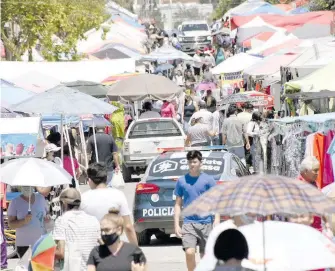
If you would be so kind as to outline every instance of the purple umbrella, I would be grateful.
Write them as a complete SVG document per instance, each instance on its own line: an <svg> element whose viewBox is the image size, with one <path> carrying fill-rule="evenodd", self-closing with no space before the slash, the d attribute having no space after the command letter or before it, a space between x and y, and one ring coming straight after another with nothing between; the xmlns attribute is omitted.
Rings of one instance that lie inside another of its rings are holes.
<svg viewBox="0 0 335 271"><path fill-rule="evenodd" d="M201 91L213 90L217 88L216 84L212 82L203 82L199 84L195 87L195 90L200 92Z"/></svg>

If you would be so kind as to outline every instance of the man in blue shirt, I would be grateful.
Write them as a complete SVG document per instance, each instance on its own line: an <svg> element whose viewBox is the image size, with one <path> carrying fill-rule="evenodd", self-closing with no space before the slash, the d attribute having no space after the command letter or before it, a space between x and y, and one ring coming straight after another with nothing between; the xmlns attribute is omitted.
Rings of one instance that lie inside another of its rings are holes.
<svg viewBox="0 0 335 271"><path fill-rule="evenodd" d="M182 239L183 248L185 252L188 271L194 271L196 266L195 255L197 243L199 244L200 256L202 257L204 253L205 245L213 224L215 225L220 223L220 216L215 214L215 220L213 215L202 217L196 215L184 217L182 229L180 226L180 220L181 210L184 202L184 207L185 207L211 188L216 185L216 183L213 177L205 173L201 172L202 160L202 155L200 151L191 151L187 153L187 157L189 168L189 173L179 179L176 184L175 193L176 197L174 221L176 236Z"/></svg>

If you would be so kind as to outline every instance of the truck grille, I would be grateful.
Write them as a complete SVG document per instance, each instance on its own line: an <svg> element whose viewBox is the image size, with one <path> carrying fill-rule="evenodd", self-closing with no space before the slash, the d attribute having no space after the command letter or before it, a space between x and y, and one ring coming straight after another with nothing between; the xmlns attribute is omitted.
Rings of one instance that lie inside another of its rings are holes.
<svg viewBox="0 0 335 271"><path fill-rule="evenodd" d="M195 41L195 37L184 37L183 41L186 42L194 42Z"/></svg>
<svg viewBox="0 0 335 271"><path fill-rule="evenodd" d="M200 36L198 37L197 38L198 43L199 42L203 42L207 41L207 36Z"/></svg>

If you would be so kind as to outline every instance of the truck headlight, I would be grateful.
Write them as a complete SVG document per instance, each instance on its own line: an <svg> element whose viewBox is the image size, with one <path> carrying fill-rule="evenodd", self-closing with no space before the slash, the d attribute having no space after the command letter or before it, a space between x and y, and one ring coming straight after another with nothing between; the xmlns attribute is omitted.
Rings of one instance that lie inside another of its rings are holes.
<svg viewBox="0 0 335 271"><path fill-rule="evenodd" d="M178 41L181 41L179 42L183 41L183 37L178 37Z"/></svg>
<svg viewBox="0 0 335 271"><path fill-rule="evenodd" d="M212 36L207 36L207 40L212 41Z"/></svg>

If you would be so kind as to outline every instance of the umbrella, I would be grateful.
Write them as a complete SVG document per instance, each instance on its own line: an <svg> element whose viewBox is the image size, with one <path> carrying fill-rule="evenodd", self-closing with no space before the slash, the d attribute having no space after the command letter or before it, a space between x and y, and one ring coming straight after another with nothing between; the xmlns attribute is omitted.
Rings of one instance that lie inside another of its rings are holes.
<svg viewBox="0 0 335 271"><path fill-rule="evenodd" d="M264 267L263 259L264 251L267 259L266 266L266 271L277 270L285 270L296 271L335 267L335 244L328 238L320 232L309 226L293 223L274 221L266 221L263 223L258 223L246 225L239 228L247 240L249 248L249 262L252 258L253 260L249 268L263 271ZM265 236L265 248L263 245L263 233Z"/></svg>
<svg viewBox="0 0 335 271"><path fill-rule="evenodd" d="M14 111L19 111L29 113L46 114L50 114L79 115L88 113L95 114L109 114L114 112L117 108L109 104L91 96L63 85L59 85L42 93L36 95L10 108Z"/></svg>
<svg viewBox="0 0 335 271"><path fill-rule="evenodd" d="M159 65L155 70L155 73L157 73L165 71L173 68L174 66L168 63L163 64Z"/></svg>
<svg viewBox="0 0 335 271"><path fill-rule="evenodd" d="M114 48L109 48L101 50L100 50L92 54L93 56L98 58L101 59L121 59L130 58L130 56Z"/></svg>
<svg viewBox="0 0 335 271"><path fill-rule="evenodd" d="M277 270L288 270L293 271L308 270L331 267L335 264L334 252L331 251L335 246L328 238L318 231L309 226L298 224L285 222L271 221L266 221L263 223L256 223L243 226L238 228L230 219L216 226L209 235L206 245L205 254L194 271L207 271L214 270L218 260L214 255L214 247L218 237L223 232L230 229L235 229L241 232L245 237L247 241L249 250L249 258L242 261L242 266L255 270L264 270L263 259L264 254L263 237L263 229L264 229L266 260L267 260L266 271Z"/></svg>
<svg viewBox="0 0 335 271"><path fill-rule="evenodd" d="M149 54L142 57L143 60L152 61L166 61L180 59L187 61L192 61L193 63L193 58L187 54L174 48L174 47L165 45L159 48Z"/></svg>
<svg viewBox="0 0 335 271"><path fill-rule="evenodd" d="M50 271L54 270L55 253L56 249L56 244L51 235L52 234L47 234L42 236L41 236L37 242L34 245L32 249L31 265L31 269L34 271Z"/></svg>
<svg viewBox="0 0 335 271"><path fill-rule="evenodd" d="M30 186L47 187L60 185L65 184L71 184L72 176L68 172L58 165L54 163L42 159L34 158L21 158L8 161L3 164L0 171L1 181L12 186Z"/></svg>
<svg viewBox="0 0 335 271"><path fill-rule="evenodd" d="M217 88L216 84L212 82L203 82L199 84L195 87L196 92L197 91L202 91L213 90Z"/></svg>
<svg viewBox="0 0 335 271"><path fill-rule="evenodd" d="M150 74L141 74L134 77L128 78L117 83L110 87L108 94L109 99L117 99L122 98L126 100L130 100L134 101L138 100L142 100L147 97L148 97L160 100L170 99L181 93L182 89L174 83L174 82L163 76L156 75Z"/></svg>
<svg viewBox="0 0 335 271"><path fill-rule="evenodd" d="M111 85L119 81L135 76L139 75L141 73L124 73L122 74L114 75L107 78L102 81L102 84L107 85Z"/></svg>
<svg viewBox="0 0 335 271"><path fill-rule="evenodd" d="M219 213L220 215L235 216L249 213L265 216L275 214L281 214L286 215L311 213L317 215L322 215L335 210L335 203L316 188L305 182L280 176L271 176L256 175L243 177L233 182L228 182L223 185L217 185L194 201L184 209L183 214L187 216L195 214L202 216L215 213Z"/></svg>
<svg viewBox="0 0 335 271"><path fill-rule="evenodd" d="M83 93L90 95L97 98L102 98L106 97L108 90L108 88L99 83L89 81L85 81L77 80L79 81L67 82L69 83L64 83L65 86L78 90Z"/></svg>

